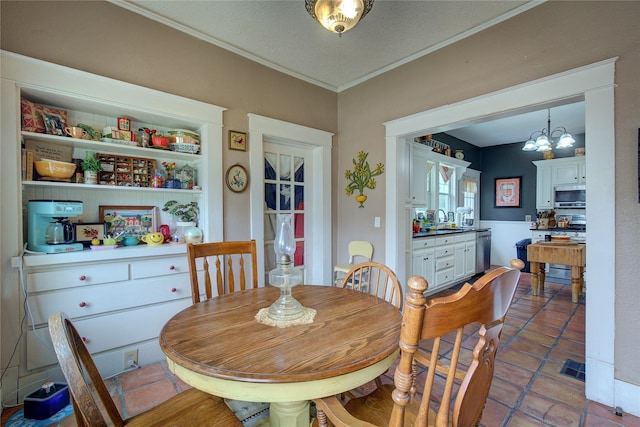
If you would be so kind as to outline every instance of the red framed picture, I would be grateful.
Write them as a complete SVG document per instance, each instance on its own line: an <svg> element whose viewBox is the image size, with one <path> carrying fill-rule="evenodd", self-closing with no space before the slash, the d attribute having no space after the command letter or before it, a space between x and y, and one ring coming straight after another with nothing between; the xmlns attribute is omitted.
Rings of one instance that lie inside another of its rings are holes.
<svg viewBox="0 0 640 427"><path fill-rule="evenodd" d="M521 181L522 177L513 177L511 178L503 178L495 179L495 207L521 207Z"/></svg>

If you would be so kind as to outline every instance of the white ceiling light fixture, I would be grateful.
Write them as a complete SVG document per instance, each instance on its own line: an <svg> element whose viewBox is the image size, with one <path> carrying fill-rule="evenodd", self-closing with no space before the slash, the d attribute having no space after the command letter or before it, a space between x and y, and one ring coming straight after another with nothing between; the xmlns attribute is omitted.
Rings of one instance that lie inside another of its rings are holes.
<svg viewBox="0 0 640 427"><path fill-rule="evenodd" d="M554 148L558 149L574 147L575 139L567 132L566 128L560 126L551 130L550 108L548 110L548 115L547 128L532 133L521 150L526 151L549 151ZM557 141L553 141L553 134L561 133ZM535 135L539 136L534 140Z"/></svg>
<svg viewBox="0 0 640 427"><path fill-rule="evenodd" d="M322 26L328 30L338 34L340 36L345 32L354 27L373 7L374 0L305 0L305 6L310 15L319 22Z"/></svg>

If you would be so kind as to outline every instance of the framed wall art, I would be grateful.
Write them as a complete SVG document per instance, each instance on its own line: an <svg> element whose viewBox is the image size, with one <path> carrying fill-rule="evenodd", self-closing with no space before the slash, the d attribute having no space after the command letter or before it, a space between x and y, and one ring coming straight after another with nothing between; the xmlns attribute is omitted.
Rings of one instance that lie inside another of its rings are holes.
<svg viewBox="0 0 640 427"><path fill-rule="evenodd" d="M233 150L246 151L247 147L247 140L246 133L230 130L229 133L229 148Z"/></svg>
<svg viewBox="0 0 640 427"><path fill-rule="evenodd" d="M248 176L247 172L243 166L237 164L230 167L229 168L226 173L225 180L227 186L231 191L236 192L241 192L245 190L247 186L248 182Z"/></svg>
<svg viewBox="0 0 640 427"><path fill-rule="evenodd" d="M513 177L511 178L503 178L495 179L495 208L504 207L521 207L521 181L522 177Z"/></svg>
<svg viewBox="0 0 640 427"><path fill-rule="evenodd" d="M122 232L125 235L132 235L140 237L146 234L157 230L157 206L101 206L99 208L99 220L105 223L106 228L105 233L108 235L114 236Z"/></svg>
<svg viewBox="0 0 640 427"><path fill-rule="evenodd" d="M75 236L76 242L80 242L86 245L90 244L91 240L95 238L101 240L105 238L106 234L106 227L105 223L74 223Z"/></svg>

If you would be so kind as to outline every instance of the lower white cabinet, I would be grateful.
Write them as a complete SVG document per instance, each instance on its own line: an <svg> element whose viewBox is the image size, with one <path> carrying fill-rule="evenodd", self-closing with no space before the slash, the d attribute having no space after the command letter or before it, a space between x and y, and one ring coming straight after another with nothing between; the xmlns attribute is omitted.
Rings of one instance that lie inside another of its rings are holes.
<svg viewBox="0 0 640 427"><path fill-rule="evenodd" d="M81 262L49 262L60 255L48 255L49 259L25 257L25 274L29 315L26 351L27 370L32 370L56 364L57 360L51 344L47 322L51 314L61 311L69 315L94 357L103 376L111 375L124 369L124 351L137 349L140 363L149 363L163 359L157 340L162 327L174 314L192 304L186 247L182 245L172 245L151 256L148 250L139 252L122 250L123 257L87 263Z"/></svg>
<svg viewBox="0 0 640 427"><path fill-rule="evenodd" d="M454 233L446 235L414 238L412 245L412 275L418 275L424 277L429 285L426 294L431 294L467 279L475 275L476 235L474 231L459 233Z"/></svg>

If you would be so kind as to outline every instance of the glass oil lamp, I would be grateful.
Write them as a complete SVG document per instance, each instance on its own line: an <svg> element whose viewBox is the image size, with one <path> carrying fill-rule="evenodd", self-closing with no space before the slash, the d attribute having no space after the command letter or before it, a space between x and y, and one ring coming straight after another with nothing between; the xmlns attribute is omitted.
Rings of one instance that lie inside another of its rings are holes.
<svg viewBox="0 0 640 427"><path fill-rule="evenodd" d="M276 287L280 288L281 293L279 298L269 307L267 317L276 322L288 322L295 321L303 317L305 310L303 306L292 296L291 291L292 287L302 282L302 272L293 266L293 258L296 247L292 224L293 214L277 214L277 230L274 245L277 267L269 272L269 284Z"/></svg>

